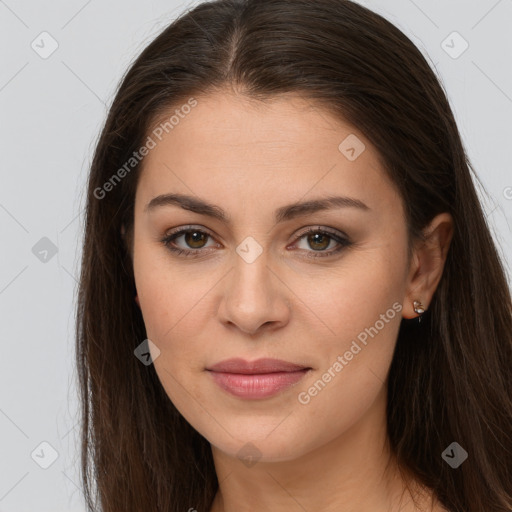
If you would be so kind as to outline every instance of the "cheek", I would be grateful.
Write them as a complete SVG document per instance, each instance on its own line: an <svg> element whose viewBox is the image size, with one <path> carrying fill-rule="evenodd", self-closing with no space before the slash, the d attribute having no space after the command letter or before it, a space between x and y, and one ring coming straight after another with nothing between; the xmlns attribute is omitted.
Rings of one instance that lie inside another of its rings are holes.
<svg viewBox="0 0 512 512"><path fill-rule="evenodd" d="M211 316L206 309L205 295L208 288L202 289L185 286L181 289L181 280L176 279L153 279L149 277L141 282L141 286L138 289L141 308L147 335L159 348L162 354L161 361L166 360L176 366L186 364L192 368L198 364L201 353L197 345L201 340L205 340L205 326Z"/></svg>
<svg viewBox="0 0 512 512"><path fill-rule="evenodd" d="M186 267L172 264L171 257L161 250L145 246L141 243L135 250L134 269L135 282L146 329L149 338L153 337L156 342L165 343L172 338L177 330L182 329L190 317L194 318L201 314L202 307L201 302L211 285L209 276L193 270L193 266ZM194 324L199 326L200 322Z"/></svg>
<svg viewBox="0 0 512 512"><path fill-rule="evenodd" d="M301 293L308 297L305 301L310 309L317 312L324 330L329 332L328 337L312 336L309 342L316 354L321 354L322 363L314 376L297 390L298 401L304 409L304 417L321 418L332 426L333 433L347 428L360 417L382 391L391 362L402 316L403 283L399 257L392 264L386 256L385 245L380 245L373 253L369 251L359 255L358 262L332 273L322 286L307 290L305 281Z"/></svg>
<svg viewBox="0 0 512 512"><path fill-rule="evenodd" d="M201 407L194 407L204 400L200 388L193 377L203 370L204 348L204 326L208 316L201 301L209 287L203 281L201 289L193 285L182 275L149 267L143 267L142 262L136 280L143 318L148 338L157 346L160 351L153 364L158 377L168 397L187 420L194 422L196 417L201 414Z"/></svg>
<svg viewBox="0 0 512 512"><path fill-rule="evenodd" d="M387 375L390 367L401 319L401 303L382 300L383 306L375 308L375 304L366 303L365 308L355 311L354 316L350 318L349 307L343 312L338 311L339 316L336 324L334 314L331 322L337 330L338 335L334 343L316 343L316 351L323 354L323 362L311 378L299 386L294 395L295 403L286 408L289 414L293 409L293 416L305 433L297 439L293 449L298 453L305 453L331 441L341 434L350 432L353 427L365 417L372 415L380 422L379 416L385 417ZM286 428L283 432L278 429L273 435L276 446L286 446ZM308 436L306 432L313 432L314 436Z"/></svg>
<svg viewBox="0 0 512 512"><path fill-rule="evenodd" d="M340 348L366 328L373 326L384 314L387 318L386 328L382 329L386 338L389 323L399 323L401 316L396 307L403 299L405 283L402 268L405 263L401 261L400 255L393 251L391 247L382 243L377 243L358 252L353 252L336 267L328 272L323 271L308 274L296 272L287 276L287 280L293 282L293 292L298 299L295 304L302 318L312 328L316 325L319 338L330 340ZM390 336L391 344L395 340ZM310 334L315 334L311 329Z"/></svg>
<svg viewBox="0 0 512 512"><path fill-rule="evenodd" d="M210 341L207 334L209 324L212 320L211 306L208 300L212 288L218 280L210 273L194 271L194 265L187 266L171 265L170 260L156 254L144 253L143 248L138 254L138 259L134 264L135 280L147 336L161 352L154 362L156 372L167 394L179 409L190 407L191 396L197 398L200 394L200 389L196 389L195 377L204 370L207 347Z"/></svg>

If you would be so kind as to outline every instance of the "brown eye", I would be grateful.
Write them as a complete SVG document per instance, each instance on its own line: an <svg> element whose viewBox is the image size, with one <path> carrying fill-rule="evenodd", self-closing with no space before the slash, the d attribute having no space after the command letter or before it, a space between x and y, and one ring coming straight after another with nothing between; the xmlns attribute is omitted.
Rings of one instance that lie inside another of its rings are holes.
<svg viewBox="0 0 512 512"><path fill-rule="evenodd" d="M194 249L199 249L203 247L202 244L205 243L209 235L203 232L196 230L190 230L183 235L185 243L190 247Z"/></svg>
<svg viewBox="0 0 512 512"><path fill-rule="evenodd" d="M315 250L323 250L327 248L332 238L322 233L318 233L307 236L308 243L311 248Z"/></svg>
<svg viewBox="0 0 512 512"><path fill-rule="evenodd" d="M191 228L182 228L171 233L164 237L161 241L166 248L178 255L185 254L183 255L195 257L200 255L205 251L201 250L208 247L205 246L209 238L212 238L210 234L202 230L193 227ZM177 243L182 237L183 239L179 244Z"/></svg>
<svg viewBox="0 0 512 512"><path fill-rule="evenodd" d="M345 248L351 245L353 243L346 237L341 234L335 233L319 228L311 228L304 232L295 239L300 242L303 238L305 242L306 247L297 247L309 253L306 257L326 257L335 255ZM339 246L331 250L327 250L331 244Z"/></svg>

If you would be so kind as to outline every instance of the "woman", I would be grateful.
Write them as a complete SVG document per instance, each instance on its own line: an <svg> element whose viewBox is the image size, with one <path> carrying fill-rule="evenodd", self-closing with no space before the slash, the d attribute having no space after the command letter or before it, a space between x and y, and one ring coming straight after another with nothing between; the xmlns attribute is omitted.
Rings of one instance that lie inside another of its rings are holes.
<svg viewBox="0 0 512 512"><path fill-rule="evenodd" d="M270 511L312 510L497 512L512 511L512 338L510 289L474 187L470 166L451 109L441 86L420 52L402 32L378 15L348 0L220 0L199 5L172 23L140 54L122 81L99 139L90 173L77 324L77 354L82 404L82 478L89 509L94 510L94 486L102 511Z"/></svg>

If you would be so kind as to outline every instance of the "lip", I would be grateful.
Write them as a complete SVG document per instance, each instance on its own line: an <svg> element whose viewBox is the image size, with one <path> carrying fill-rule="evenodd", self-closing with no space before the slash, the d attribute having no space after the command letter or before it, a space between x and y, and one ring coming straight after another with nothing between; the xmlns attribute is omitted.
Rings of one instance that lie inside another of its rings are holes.
<svg viewBox="0 0 512 512"><path fill-rule="evenodd" d="M281 360L265 358L250 362L239 358L222 361L206 369L211 375L215 383L224 390L237 397L248 399L260 399L270 397L299 382L312 368L304 365L300 365Z"/></svg>
<svg viewBox="0 0 512 512"><path fill-rule="evenodd" d="M232 358L220 362L207 368L207 370L217 372L243 374L265 374L279 372L292 372L305 369L310 367L304 365L296 364L277 359L263 358L250 362L240 358Z"/></svg>

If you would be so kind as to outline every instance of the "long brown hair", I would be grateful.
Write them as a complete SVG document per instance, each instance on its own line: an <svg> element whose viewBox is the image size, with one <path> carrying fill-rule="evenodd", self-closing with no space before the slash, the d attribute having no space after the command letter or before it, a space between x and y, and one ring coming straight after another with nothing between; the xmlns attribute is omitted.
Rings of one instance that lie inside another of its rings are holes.
<svg viewBox="0 0 512 512"><path fill-rule="evenodd" d="M387 420L391 445L401 467L434 491L445 507L454 512L510 512L512 508L512 313L510 289L472 179L478 179L468 160L445 92L422 54L400 30L377 14L349 0L218 0L201 4L181 15L145 48L123 77L98 140L88 182L84 243L77 309L76 350L82 415L81 448L82 483L89 510L96 510L98 497L102 512L209 510L218 485L210 445L180 414L166 394L152 365L144 366L134 355L134 350L146 337L142 315L134 300L135 286L129 247L119 232L124 224L130 241L137 181L143 161L127 168L126 163L145 142L156 120L187 101L230 86L250 98L261 101L287 92L300 94L358 128L378 150L384 168L398 188L406 208L409 243L422 236L422 230L437 213L450 212L456 224L442 278L421 324L402 321L389 377ZM468 452L468 459L455 470L443 460L442 453L454 440Z"/></svg>

